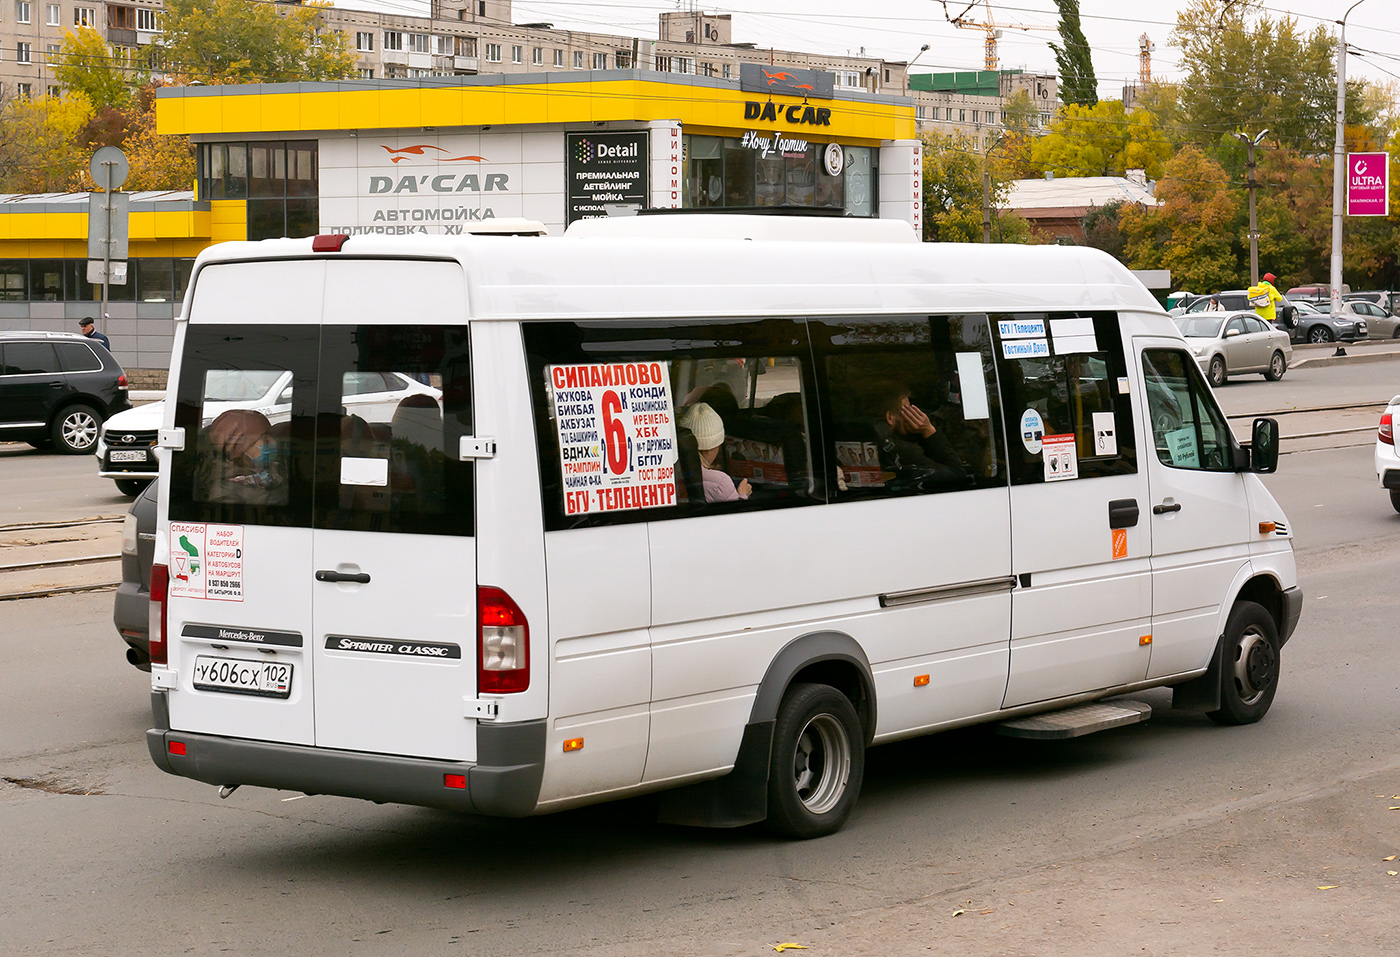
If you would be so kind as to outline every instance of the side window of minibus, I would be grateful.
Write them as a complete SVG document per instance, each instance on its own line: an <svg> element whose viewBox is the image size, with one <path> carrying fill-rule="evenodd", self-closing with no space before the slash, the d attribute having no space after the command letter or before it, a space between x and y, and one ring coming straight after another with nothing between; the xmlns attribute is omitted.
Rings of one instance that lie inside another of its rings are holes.
<svg viewBox="0 0 1400 957"><path fill-rule="evenodd" d="M524 328L538 438L545 512L548 529L685 517L808 504L820 501L819 466L813 463L810 354L804 323L793 319L638 322L527 323Z"/></svg>
<svg viewBox="0 0 1400 957"><path fill-rule="evenodd" d="M1193 358L1183 350L1155 349L1143 352L1143 368L1149 413L1155 449L1159 460L1168 467L1214 471L1233 471L1234 455L1233 437Z"/></svg>
<svg viewBox="0 0 1400 957"><path fill-rule="evenodd" d="M820 376L829 481L834 484L833 499L843 501L898 495L933 493L1006 484L1003 444L997 424L995 377L986 315L879 317L811 320L810 325Z"/></svg>
<svg viewBox="0 0 1400 957"><path fill-rule="evenodd" d="M171 519L185 521L304 527L310 525L315 389L320 330L313 326L243 326L190 324L186 332L180 378L174 392L176 426L185 430L185 447L172 458Z"/></svg>
<svg viewBox="0 0 1400 957"><path fill-rule="evenodd" d="M327 326L323 329L316 467L315 527L399 533L471 535L473 531L472 467L458 458L459 438L472 432L468 331L464 326Z"/></svg>
<svg viewBox="0 0 1400 957"><path fill-rule="evenodd" d="M1062 314L1021 313L991 315L1009 445L1012 484L1034 484L1047 481L1047 471L1069 466L1077 479L1137 472L1134 426L1123 339L1115 313Z"/></svg>

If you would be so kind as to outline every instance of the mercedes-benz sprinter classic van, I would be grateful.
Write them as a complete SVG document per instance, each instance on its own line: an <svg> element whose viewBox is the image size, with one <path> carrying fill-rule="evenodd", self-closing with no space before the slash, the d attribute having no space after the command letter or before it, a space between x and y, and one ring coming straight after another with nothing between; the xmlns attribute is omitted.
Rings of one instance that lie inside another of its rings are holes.
<svg viewBox="0 0 1400 957"><path fill-rule="evenodd" d="M1174 687L1174 706L1206 711L1220 723L1252 723L1268 711L1302 603L1286 517L1256 475L1277 465L1277 425L1257 420L1249 449L1239 445L1172 321L1121 265L1090 248L609 236L602 230L571 238L330 236L214 246L199 258L175 337L170 396L160 438L160 524L152 583L153 760L166 771L229 789L242 784L519 817L661 789L664 820L730 826L766 820L781 833L807 838L837 830L855 805L868 746L982 721L1029 733L1091 731L1147 709L1089 704L1143 688ZM289 376L288 413L275 419L218 400L236 377Z"/></svg>

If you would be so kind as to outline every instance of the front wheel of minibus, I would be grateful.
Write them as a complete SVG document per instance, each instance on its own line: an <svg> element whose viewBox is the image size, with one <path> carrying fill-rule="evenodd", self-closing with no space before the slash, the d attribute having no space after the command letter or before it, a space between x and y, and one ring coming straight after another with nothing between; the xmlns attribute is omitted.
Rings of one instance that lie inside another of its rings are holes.
<svg viewBox="0 0 1400 957"><path fill-rule="evenodd" d="M768 825L783 836L804 839L832 834L844 824L857 799L863 778L864 760L864 736L860 720L850 701L838 690L825 684L797 684L789 689L782 702L775 725L769 780Z"/></svg>
<svg viewBox="0 0 1400 957"><path fill-rule="evenodd" d="M1221 667L1221 708L1207 714L1216 724L1239 725L1257 722L1267 713L1277 690L1280 670L1280 656L1275 622L1267 610L1255 602L1238 601L1230 614L1223 638L1224 646Z"/></svg>

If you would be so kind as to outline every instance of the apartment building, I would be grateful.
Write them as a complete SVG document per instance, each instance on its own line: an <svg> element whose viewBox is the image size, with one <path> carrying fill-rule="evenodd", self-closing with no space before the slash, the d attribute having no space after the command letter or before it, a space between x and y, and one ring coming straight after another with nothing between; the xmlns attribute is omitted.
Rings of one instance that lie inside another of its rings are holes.
<svg viewBox="0 0 1400 957"><path fill-rule="evenodd" d="M134 64L143 64L140 50L157 36L159 17L163 4L154 0L126 0L120 3L101 0L0 0L0 96L58 95L59 85L54 69L65 34L85 27L96 30L114 49L115 55Z"/></svg>
<svg viewBox="0 0 1400 957"><path fill-rule="evenodd" d="M1048 129L1059 109L1057 78L1054 74L1029 73L1019 70L1001 70L922 74L910 75L908 95L915 101L918 132L960 133L985 146L1006 127L1008 109L1024 92L1033 108L1030 118L1032 130Z"/></svg>

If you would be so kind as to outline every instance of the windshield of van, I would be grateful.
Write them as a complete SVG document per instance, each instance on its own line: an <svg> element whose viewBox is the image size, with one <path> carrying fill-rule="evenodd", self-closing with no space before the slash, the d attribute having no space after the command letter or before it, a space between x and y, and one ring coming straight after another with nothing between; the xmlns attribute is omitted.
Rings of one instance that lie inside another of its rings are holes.
<svg viewBox="0 0 1400 957"><path fill-rule="evenodd" d="M280 370L252 371L234 370L209 370L205 383L204 401L249 401L259 399L267 393L284 373Z"/></svg>
<svg viewBox="0 0 1400 957"><path fill-rule="evenodd" d="M1193 338L1214 338L1218 337L1223 320L1221 316L1193 316L1179 320L1178 325L1184 337Z"/></svg>

